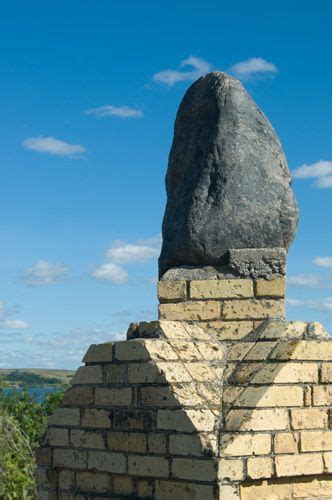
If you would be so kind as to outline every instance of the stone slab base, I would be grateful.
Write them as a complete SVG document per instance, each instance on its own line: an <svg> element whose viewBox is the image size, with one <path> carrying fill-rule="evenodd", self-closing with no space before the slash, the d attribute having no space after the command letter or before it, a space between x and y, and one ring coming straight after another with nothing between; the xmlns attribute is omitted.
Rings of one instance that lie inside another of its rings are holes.
<svg viewBox="0 0 332 500"><path fill-rule="evenodd" d="M91 346L84 359L85 365L77 371L61 405L50 418L44 446L38 452L39 499L92 499L97 498L174 500L174 498L204 500L267 498L326 498L331 494L332 450L331 411L332 407L332 344L320 324L275 320L265 322L242 337L241 341L221 339L219 330L196 323L164 321L132 325L129 334L131 340Z"/></svg>

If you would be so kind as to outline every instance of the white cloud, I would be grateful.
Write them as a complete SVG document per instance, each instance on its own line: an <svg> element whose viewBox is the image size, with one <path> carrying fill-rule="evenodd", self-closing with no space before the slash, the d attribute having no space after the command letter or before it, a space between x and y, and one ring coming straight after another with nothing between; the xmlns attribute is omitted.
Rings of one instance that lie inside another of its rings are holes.
<svg viewBox="0 0 332 500"><path fill-rule="evenodd" d="M154 259L159 255L160 249L157 247L141 244L128 244L118 241L113 243L111 247L106 251L106 257L110 260L117 262L124 262L128 263L133 262L143 262Z"/></svg>
<svg viewBox="0 0 332 500"><path fill-rule="evenodd" d="M63 156L67 156L71 157L85 152L86 148L79 144L70 144L66 142L56 139L53 137L32 137L24 140L22 144L27 149L42 153L47 153L52 155Z"/></svg>
<svg viewBox="0 0 332 500"><path fill-rule="evenodd" d="M275 75L279 71L275 64L269 62L262 58L258 57L259 58L254 57L249 59L235 64L229 68L229 71L237 77L242 80L248 80L256 78L260 78L264 76L271 76Z"/></svg>
<svg viewBox="0 0 332 500"><path fill-rule="evenodd" d="M293 177L302 179L307 178L318 178L327 176L332 174L332 161L327 161L322 160L312 164L304 164L292 171Z"/></svg>
<svg viewBox="0 0 332 500"><path fill-rule="evenodd" d="M5 302L2 300L0 300L0 317L3 317L6 313L7 310Z"/></svg>
<svg viewBox="0 0 332 500"><path fill-rule="evenodd" d="M321 267L328 268L332 268L332 257L325 257L317 256L313 261L313 263Z"/></svg>
<svg viewBox="0 0 332 500"><path fill-rule="evenodd" d="M194 56L190 56L186 59L180 63L180 69L175 70L169 69L158 72L153 75L153 80L158 83L164 84L172 87L175 83L183 81L191 81L196 79L204 75L212 70L212 66L206 61L200 58Z"/></svg>
<svg viewBox="0 0 332 500"><path fill-rule="evenodd" d="M24 274L22 278L23 282L29 286L38 286L51 285L56 284L64 280L68 276L70 269L61 262L51 262L43 260L38 260L35 265L25 270Z"/></svg>
<svg viewBox="0 0 332 500"><path fill-rule="evenodd" d="M314 187L318 188L319 189L325 189L332 188L332 175L329 176L321 177L317 179L314 183Z"/></svg>
<svg viewBox="0 0 332 500"><path fill-rule="evenodd" d="M7 320L0 321L0 328L3 329L13 329L20 330L28 328L29 326L27 322L18 319L14 320L7 319Z"/></svg>
<svg viewBox="0 0 332 500"><path fill-rule="evenodd" d="M127 282L129 278L128 274L123 268L116 264L112 263L105 263L96 268L92 273L92 277L115 284L122 284Z"/></svg>
<svg viewBox="0 0 332 500"><path fill-rule="evenodd" d="M159 256L162 240L161 235L155 236L139 240L136 244L130 244L119 240L113 242L111 246L106 253L106 258L113 261L122 263L145 262L154 259Z"/></svg>
<svg viewBox="0 0 332 500"><path fill-rule="evenodd" d="M94 115L98 117L114 116L122 118L141 118L144 116L143 111L139 109L126 106L120 106L107 105L87 110L84 114L90 115Z"/></svg>
<svg viewBox="0 0 332 500"><path fill-rule="evenodd" d="M301 275L297 275L289 276L287 279L287 283L292 286L309 287L315 287L319 285L320 281L319 277L314 275L309 275L299 274Z"/></svg>
<svg viewBox="0 0 332 500"><path fill-rule="evenodd" d="M327 298L317 299L294 299L290 298L286 299L286 301L290 307L304 307L309 309L316 310L324 312L332 312L332 297L325 297Z"/></svg>

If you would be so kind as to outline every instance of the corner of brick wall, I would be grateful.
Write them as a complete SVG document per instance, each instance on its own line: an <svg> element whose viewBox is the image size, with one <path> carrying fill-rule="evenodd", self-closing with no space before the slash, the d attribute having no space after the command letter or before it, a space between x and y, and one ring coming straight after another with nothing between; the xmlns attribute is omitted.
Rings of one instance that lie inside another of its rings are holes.
<svg viewBox="0 0 332 500"><path fill-rule="evenodd" d="M271 280L234 279L228 280L197 280L159 283L160 322L143 323L130 329L131 340L91 346L84 359L85 365L78 369L61 405L49 420L45 446L38 450L39 498L77 499L104 498L136 498L160 500L198 500L287 498L332 497L332 343L321 326L315 323L289 322L284 321L284 278L277 277Z"/></svg>

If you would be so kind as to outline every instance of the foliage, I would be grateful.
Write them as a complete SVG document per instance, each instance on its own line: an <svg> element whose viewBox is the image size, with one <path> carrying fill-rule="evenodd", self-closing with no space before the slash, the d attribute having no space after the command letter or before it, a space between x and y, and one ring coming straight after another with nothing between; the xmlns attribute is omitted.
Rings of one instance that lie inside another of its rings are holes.
<svg viewBox="0 0 332 500"><path fill-rule="evenodd" d="M47 418L60 403L64 392L48 394L43 402L38 403L26 392L11 391L8 395L0 390L0 404L2 416L2 428L0 428L0 498L4 500L29 500L36 499L35 468L35 451L45 431Z"/></svg>

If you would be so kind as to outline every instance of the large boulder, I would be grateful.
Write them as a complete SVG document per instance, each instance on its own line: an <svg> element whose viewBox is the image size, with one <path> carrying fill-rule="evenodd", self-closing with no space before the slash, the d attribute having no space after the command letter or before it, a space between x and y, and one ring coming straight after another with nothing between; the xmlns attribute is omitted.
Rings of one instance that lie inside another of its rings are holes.
<svg viewBox="0 0 332 500"><path fill-rule="evenodd" d="M294 238L298 221L298 210L291 186L291 177L280 141L268 120L260 110L239 81L224 73L215 72L202 77L189 88L180 105L176 118L174 136L166 177L167 205L163 223L163 244L159 262L160 276L173 266L189 265L194 266L225 264L227 250L249 248L288 248Z"/></svg>

